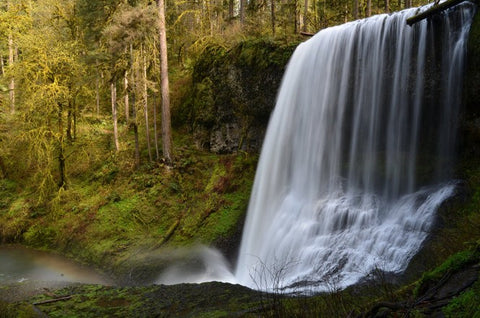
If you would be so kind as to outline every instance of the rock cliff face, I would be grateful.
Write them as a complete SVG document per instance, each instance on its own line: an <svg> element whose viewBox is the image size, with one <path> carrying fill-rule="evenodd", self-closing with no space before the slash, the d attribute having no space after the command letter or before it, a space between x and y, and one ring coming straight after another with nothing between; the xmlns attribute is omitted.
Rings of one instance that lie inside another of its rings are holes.
<svg viewBox="0 0 480 318"><path fill-rule="evenodd" d="M180 110L183 121L187 123L194 135L198 146L216 153L231 153L239 151L259 152L271 112L275 104L277 94L286 65L298 42L287 44L263 40L246 40L229 49L219 45L209 47L199 58L194 67L190 94ZM459 147L462 155L480 155L480 103L478 98L480 92L480 24L478 14L472 26L468 47L464 94L464 107L460 115ZM426 74L427 78L436 78L431 74Z"/></svg>
<svg viewBox="0 0 480 318"><path fill-rule="evenodd" d="M210 46L199 59L194 67L192 94L183 107L185 111L184 115L194 134L198 146L209 150L215 153L230 153L238 151L259 151L263 139L270 115L275 103L277 91L279 87L286 64L294 49L297 44L284 44L262 40L253 40L242 42L229 50L219 46Z"/></svg>
<svg viewBox="0 0 480 318"><path fill-rule="evenodd" d="M478 210L476 198L480 190L479 178L480 138L480 28L480 15L476 14L472 24L467 45L467 56L464 75L463 100L463 106L459 113L458 150L456 160L455 178L463 181L457 187L455 195L444 203L439 210L435 227L421 250L412 260L404 276L405 280L415 279L424 271L437 265L449 254L464 249L463 242L468 239L474 241L477 234L471 236L469 226L478 226L476 214ZM463 217L468 220L466 226Z"/></svg>
<svg viewBox="0 0 480 318"><path fill-rule="evenodd" d="M465 68L464 94L464 108L461 114L460 127L460 149L463 158L480 157L480 68L480 15L477 13L474 18L470 31L467 52L467 64Z"/></svg>

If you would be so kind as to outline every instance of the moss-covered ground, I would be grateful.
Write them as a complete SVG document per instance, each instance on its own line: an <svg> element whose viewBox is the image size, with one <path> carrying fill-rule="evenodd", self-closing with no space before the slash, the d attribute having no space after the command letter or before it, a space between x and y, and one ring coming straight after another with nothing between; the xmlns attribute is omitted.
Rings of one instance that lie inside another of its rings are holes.
<svg viewBox="0 0 480 318"><path fill-rule="evenodd" d="M89 122L83 123L79 130L90 130L70 146L70 152L82 155L68 160L68 187L59 191L47 200L40 201L34 187L15 176L0 179L0 243L17 243L43 250L52 250L97 267L112 274L121 276L126 266L131 266L130 261L138 258L137 253L191 245L195 243L214 245L233 255L238 242L226 243L239 232L239 223L244 217L253 180L257 158L255 154L241 153L230 155L215 155L197 149L188 134L176 133L174 137L175 162L172 168L161 163L149 162L146 155L141 157L142 161L139 168L135 167L133 150L127 143L134 138L126 126L121 128L122 150L117 153L111 150L111 134L105 130L105 121L93 118Z"/></svg>

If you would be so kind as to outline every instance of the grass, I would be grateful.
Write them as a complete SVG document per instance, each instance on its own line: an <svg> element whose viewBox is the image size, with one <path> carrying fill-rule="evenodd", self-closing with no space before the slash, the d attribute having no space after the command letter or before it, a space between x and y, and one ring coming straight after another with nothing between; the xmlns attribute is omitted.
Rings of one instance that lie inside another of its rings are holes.
<svg viewBox="0 0 480 318"><path fill-rule="evenodd" d="M480 317L480 281L478 281L473 285L474 286L453 299L443 310L443 312L447 318L476 318Z"/></svg>
<svg viewBox="0 0 480 318"><path fill-rule="evenodd" d="M418 282L414 290L414 295L417 296L422 295L429 289L433 286L447 274L452 272L456 272L461 270L467 266L479 262L480 258L480 249L476 248L472 248L457 253L451 256L445 261L433 270L424 273L422 277Z"/></svg>

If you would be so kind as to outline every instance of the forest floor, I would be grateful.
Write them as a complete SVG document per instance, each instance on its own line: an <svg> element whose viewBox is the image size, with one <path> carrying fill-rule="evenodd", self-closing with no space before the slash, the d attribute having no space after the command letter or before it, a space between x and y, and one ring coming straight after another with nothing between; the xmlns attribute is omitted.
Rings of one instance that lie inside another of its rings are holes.
<svg viewBox="0 0 480 318"><path fill-rule="evenodd" d="M68 187L52 196L46 203L38 201L38 191L20 178L0 178L0 243L17 243L38 249L54 251L99 269L109 276L128 284L149 282L162 264L152 268L152 259L161 264L158 255L170 250L200 244L218 247L228 258L233 258L238 247L243 222L253 181L258 154L241 153L230 155L216 155L196 148L192 137L185 133L176 133L174 137L175 163L172 168L158 162L150 162L146 153L141 153L141 164L137 169L131 144L134 138L127 126L120 128L121 148L118 153L112 152L112 135L104 128L108 125L103 119L93 119L80 127L78 140L71 145L69 151L82 155L72 156L68 168ZM135 267L137 276L127 275Z"/></svg>

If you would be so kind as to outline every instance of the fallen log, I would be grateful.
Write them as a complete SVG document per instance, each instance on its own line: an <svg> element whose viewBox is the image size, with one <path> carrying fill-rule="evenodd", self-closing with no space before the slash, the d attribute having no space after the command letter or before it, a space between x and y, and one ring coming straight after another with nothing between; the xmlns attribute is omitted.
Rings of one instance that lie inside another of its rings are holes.
<svg viewBox="0 0 480 318"><path fill-rule="evenodd" d="M384 302L380 302L374 306L371 310L366 313L363 313L356 317L363 317L367 318L372 317L379 317L378 313L379 313L380 309L384 308L389 310L391 311L406 310L408 313L408 307L407 305L403 303Z"/></svg>
<svg viewBox="0 0 480 318"><path fill-rule="evenodd" d="M302 31L300 31L300 34L304 36L308 36L310 37L316 35L313 33Z"/></svg>
<svg viewBox="0 0 480 318"><path fill-rule="evenodd" d="M41 305L43 304L47 304L55 302L68 300L72 298L72 295L68 296L67 296L51 299L50 299L38 302L33 303L33 306Z"/></svg>
<svg viewBox="0 0 480 318"><path fill-rule="evenodd" d="M443 2L436 5L434 5L425 11L422 12L407 19L406 22L409 26L412 26L413 24L418 22L429 17L438 13L454 6L460 3L466 1L470 1L468 0L448 0Z"/></svg>
<svg viewBox="0 0 480 318"><path fill-rule="evenodd" d="M178 227L180 223L180 219L177 219L169 228L164 236L161 237L159 241L155 246L156 248L159 247L169 240L172 236Z"/></svg>

